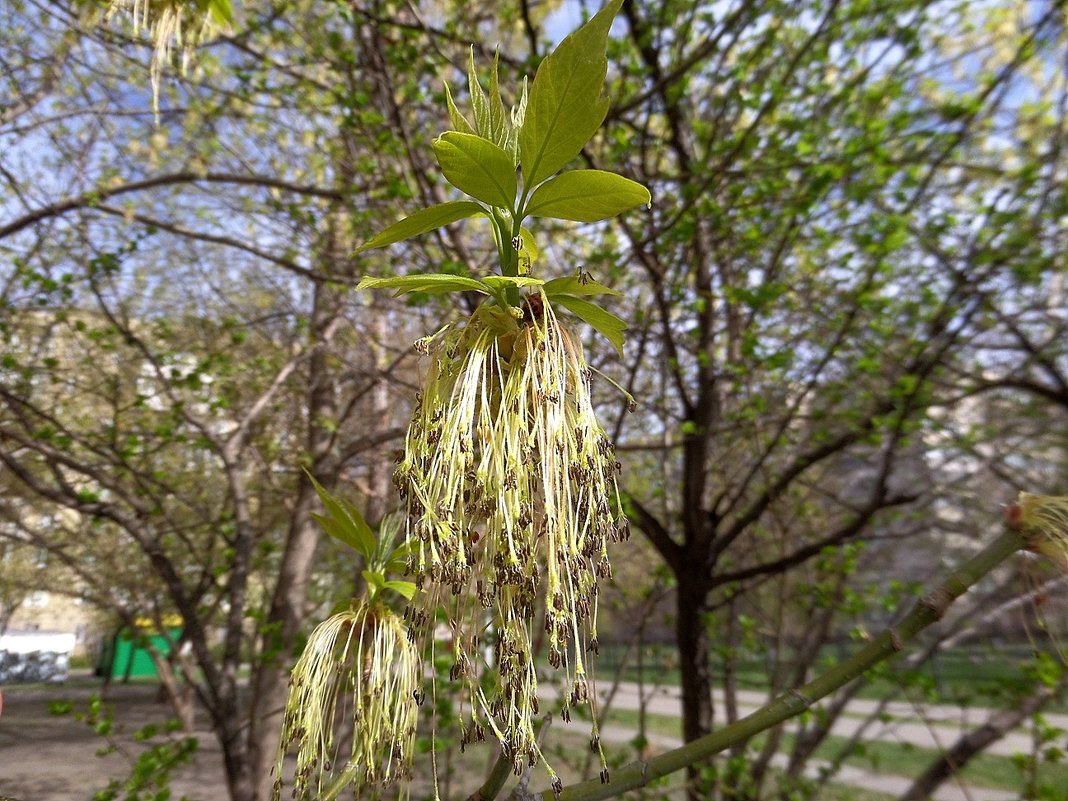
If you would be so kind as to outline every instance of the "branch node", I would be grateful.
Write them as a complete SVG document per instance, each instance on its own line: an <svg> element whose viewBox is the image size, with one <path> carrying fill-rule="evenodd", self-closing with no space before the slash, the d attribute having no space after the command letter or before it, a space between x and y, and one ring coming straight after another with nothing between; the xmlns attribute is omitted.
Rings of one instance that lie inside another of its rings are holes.
<svg viewBox="0 0 1068 801"><path fill-rule="evenodd" d="M941 586L923 596L918 602L919 606L927 610L933 615L935 620L941 620L947 609L954 599L953 595L945 586Z"/></svg>
<svg viewBox="0 0 1068 801"><path fill-rule="evenodd" d="M795 708L797 704L793 701L799 702L801 706L797 711L803 711L812 706L813 700L809 698L796 688L793 688L789 690L787 694L791 700L790 702L791 708Z"/></svg>
<svg viewBox="0 0 1068 801"><path fill-rule="evenodd" d="M891 647L895 653L902 651L904 647L903 641L896 629L889 629L889 636Z"/></svg>

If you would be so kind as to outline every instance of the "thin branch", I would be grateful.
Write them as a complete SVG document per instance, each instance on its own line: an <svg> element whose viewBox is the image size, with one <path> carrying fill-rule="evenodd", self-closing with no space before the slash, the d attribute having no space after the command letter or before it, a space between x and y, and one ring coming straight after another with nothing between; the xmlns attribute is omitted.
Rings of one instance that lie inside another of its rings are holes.
<svg viewBox="0 0 1068 801"><path fill-rule="evenodd" d="M332 280L340 283L355 284L355 280L350 276L341 276L324 274L287 258L265 251L236 238L193 230L177 224L139 213L130 213L125 209L103 205L95 205L96 210L110 215L132 220L147 226L187 238L233 248L274 264L292 272L312 280Z"/></svg>
<svg viewBox="0 0 1068 801"><path fill-rule="evenodd" d="M898 801L918 801L931 797L936 789L951 776L957 773L975 757L1041 709L1050 702L1064 685L1063 680L1054 687L1041 685L1030 695L1016 702L1012 707L994 711L981 726L964 734L949 748L943 751L913 783Z"/></svg>
<svg viewBox="0 0 1068 801"><path fill-rule="evenodd" d="M682 560L683 556L682 547L672 539L668 531L660 520L647 509L632 495L622 490L625 500L625 505L629 511L628 517L633 520L668 564L676 575L682 570Z"/></svg>
<svg viewBox="0 0 1068 801"><path fill-rule="evenodd" d="M182 184L215 183L247 185L278 189L298 194L340 200L345 196L342 192L313 185L296 184L270 176L215 173L200 173L192 171L182 171L129 182L112 187L101 187L74 197L64 199L32 211L0 227L0 240L45 219L62 215L70 211L93 206L109 198L159 187Z"/></svg>
<svg viewBox="0 0 1068 801"><path fill-rule="evenodd" d="M512 771L512 760L506 756L502 748L484 783L465 800L468 801L493 801L500 792Z"/></svg>

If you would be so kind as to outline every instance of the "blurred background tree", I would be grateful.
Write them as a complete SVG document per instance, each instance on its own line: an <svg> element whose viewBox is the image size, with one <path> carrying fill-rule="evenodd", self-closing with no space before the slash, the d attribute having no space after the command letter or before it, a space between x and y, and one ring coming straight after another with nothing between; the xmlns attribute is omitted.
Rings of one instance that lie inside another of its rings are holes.
<svg viewBox="0 0 1068 801"><path fill-rule="evenodd" d="M649 185L654 206L609 224L553 228L533 269L546 278L582 270L624 292L615 310L631 323L624 359L591 338L589 359L639 400L635 415L607 382L597 391L623 464L628 516L647 542L627 545L614 559L641 597L618 602L653 616L639 630L676 648L686 740L737 717L745 682L776 690L791 687L894 612L942 563L985 542L992 511L1022 488L1053 493L1065 486L1068 382L1065 287L1065 25L1060 3L831 0L627 3L610 40L610 121L582 159ZM0 112L0 334L0 447L7 537L30 541L82 576L77 592L124 618L181 614L192 656L173 676L193 688L219 740L234 801L266 798L287 674L310 614L358 591L359 566L341 560L314 527L315 493L300 468L360 503L374 521L393 506L389 477L419 367L410 345L449 312L427 297L395 302L349 291L360 276L425 271L484 272L497 256L487 227L450 228L393 249L350 256L356 245L413 206L450 198L432 163L428 140L446 127L442 79L460 86L471 41L484 59L501 43L502 86L514 85L588 11L581 3L315 2L243 4L198 46L188 71L162 64L157 124L148 74L155 47L120 11L102 23L80 4L11 0L0 12L6 102ZM690 797L759 798L793 789L815 797L803 770L864 681L843 689L787 743L783 731L690 774ZM981 587L995 610L1028 590L1008 572ZM962 623L951 619L920 654L930 658ZM896 680L918 682L919 657L898 670ZM632 626L616 621L618 643L629 641ZM785 774L771 760L781 748L788 752ZM982 619L980 598L961 618Z"/></svg>

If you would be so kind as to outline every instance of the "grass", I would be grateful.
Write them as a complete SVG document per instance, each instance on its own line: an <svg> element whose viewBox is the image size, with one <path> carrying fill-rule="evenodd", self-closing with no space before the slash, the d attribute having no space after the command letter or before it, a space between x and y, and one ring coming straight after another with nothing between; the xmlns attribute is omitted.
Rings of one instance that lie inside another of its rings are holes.
<svg viewBox="0 0 1068 801"><path fill-rule="evenodd" d="M943 654L914 671L905 670L902 663L890 663L876 669L869 677L869 682L858 694L858 698L872 700L903 698L906 690L910 698L920 698L928 702L964 706L1003 707L1013 704L1015 698L1033 686L1029 671L1032 662L1030 645L997 647L990 646L959 648ZM644 648L641 671L633 655L620 673L623 681L676 685L680 683L677 652L673 646L651 645ZM751 657L738 660L737 683L740 689L763 691L768 687L767 669L762 659ZM597 668L602 683L614 679L625 649L621 646L601 645ZM817 673L839 662L853 650L851 644L826 647L813 671ZM1061 699L1048 706L1049 712L1068 712L1068 700ZM720 665L713 663L713 684L722 686L722 675L715 672Z"/></svg>
<svg viewBox="0 0 1068 801"><path fill-rule="evenodd" d="M910 776L916 776L939 754L935 751L902 744L876 741L867 741L862 754L854 754L845 760L846 764L870 770L874 772ZM971 785L1019 792L1025 780L1015 758L981 753L967 764L959 773L960 778ZM1041 762L1037 767L1036 776L1038 782L1054 787L1068 787L1068 763ZM846 738L829 737L816 752L816 758L830 759L847 743Z"/></svg>

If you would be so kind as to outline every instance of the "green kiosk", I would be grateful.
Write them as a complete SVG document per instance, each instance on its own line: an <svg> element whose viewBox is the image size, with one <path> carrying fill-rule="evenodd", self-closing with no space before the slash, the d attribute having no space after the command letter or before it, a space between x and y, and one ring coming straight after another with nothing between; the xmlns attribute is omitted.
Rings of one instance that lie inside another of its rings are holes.
<svg viewBox="0 0 1068 801"><path fill-rule="evenodd" d="M159 676L148 648L151 648L164 657L170 653L171 643L177 642L182 633L182 621L179 615L168 615L159 622L166 631L165 635L156 622L148 618L138 618L134 628L126 626L120 628L110 637L103 641L96 669L96 675L109 680L119 679L125 682L131 678L152 677Z"/></svg>

